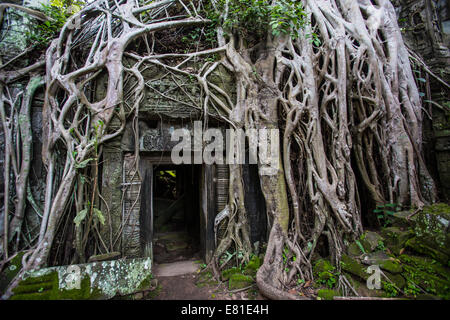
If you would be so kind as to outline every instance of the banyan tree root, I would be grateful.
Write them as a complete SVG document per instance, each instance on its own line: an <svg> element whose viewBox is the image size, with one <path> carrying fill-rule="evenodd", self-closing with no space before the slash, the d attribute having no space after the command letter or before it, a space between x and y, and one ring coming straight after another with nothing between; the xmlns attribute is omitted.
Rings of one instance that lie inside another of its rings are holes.
<svg viewBox="0 0 450 320"><path fill-rule="evenodd" d="M359 191L365 189L375 204L392 202L419 207L435 198L434 184L421 159L421 102L391 2L384 0L303 0L309 25L293 32L296 36L267 34L259 44L250 48L239 33L228 30L228 36L219 25L217 47L201 51L178 53L155 53L149 42L150 36L159 31L208 24L208 20L200 16L202 1L163 0L140 5L135 1L115 1L97 0L72 17L61 31L59 38L53 41L46 53L46 85L44 111L44 140L43 159L48 171L45 203L39 241L24 261L24 267L3 297L8 298L24 271L44 266L47 262L58 225L69 210L67 205L77 181L80 167L90 159L96 147L121 134L127 117L132 113L135 135L140 135L137 121L144 88L152 85L145 82L142 73L150 65L160 68L171 76L188 77L196 80L201 89L201 105L194 102L186 104L203 111L206 120L210 109L216 110L219 118L235 129L280 129L281 150L277 170L269 175L264 164L259 164L261 189L265 197L270 234L263 264L257 273L256 281L261 292L271 299L299 299L303 297L287 292L297 280L313 280L311 262L321 238L325 238L331 258L338 270L346 242L358 237L362 232ZM252 250L249 235L250 226L244 204L244 190L241 165L231 164L230 169L229 210L225 235L218 245L212 263L216 275L226 265L221 258L230 249L241 253L240 260L249 261ZM236 80L236 100L209 81L209 76L220 66L231 72ZM98 101L93 101L86 90L101 76L107 78L106 95ZM133 52L129 46L141 39L147 48L147 54ZM341 276L337 287L348 293L350 284ZM134 79L135 85L124 96L125 80ZM118 130L110 126L113 116L122 122ZM65 155L62 168L57 161L57 149ZM197 68L183 68L190 60L197 60ZM200 59L211 54L220 56L213 62ZM79 18L81 29L71 28ZM313 32L321 42L309 40ZM224 19L227 15L227 10L219 12ZM176 99L159 91L167 99ZM355 172L362 178L356 182ZM124 58L130 59L124 67Z"/></svg>
<svg viewBox="0 0 450 320"><path fill-rule="evenodd" d="M135 71L124 68L122 60L128 45L136 39L161 30L205 24L206 20L183 7L179 8L179 1L163 0L140 6L134 1L107 1L99 0L89 5L69 19L60 32L59 38L54 40L49 47L46 54L45 100L43 109L44 135L43 160L47 168L46 196L39 240L31 253L25 260L21 271L12 282L4 298L11 296L12 290L18 283L23 273L46 265L55 236L58 224L68 211L67 204L72 195L79 168L86 165L93 153L95 147L119 135L125 126L125 110L123 98L124 75ZM88 86L102 74L107 74L107 85L106 96L99 101L91 101L87 93ZM62 149L66 156L62 168L62 174L56 174L57 166L57 151ZM111 130L109 125L113 116L117 116L123 125L117 130ZM135 100L138 105L142 97L143 86L138 86L135 90ZM82 58L75 53L81 45L90 45L89 51L81 53ZM73 28L77 25L82 28Z"/></svg>
<svg viewBox="0 0 450 320"><path fill-rule="evenodd" d="M433 201L436 195L435 186L421 158L421 103L415 81L409 63L409 57L397 25L394 9L389 1L312 1L303 1L311 25L299 31L298 38L286 37L269 38L255 63L251 63L250 50L242 49L242 42L236 36L228 42L226 53L238 80L238 98L235 108L241 108L246 128L271 128L277 121L277 108L281 106L283 113L283 136L282 145L283 163L277 176L284 175L284 179L259 176L266 201L267 213L273 222L264 262L257 274L257 284L262 293L271 298L300 298L285 292L295 276L305 280L312 279L311 260L321 235L325 236L333 262L340 271L340 258L345 249L344 240L354 240L362 231L358 188L367 189L374 204L393 203L421 207L425 201ZM287 268L281 257L285 248L297 259ZM337 286L347 292L353 291L346 279L341 277ZM295 146L300 165L295 173L291 153ZM321 44L308 40L307 34L317 33ZM363 179L357 186L355 169ZM291 210L287 204L288 194L291 200ZM357 166L352 165L352 152ZM231 238L225 238L224 243L229 244ZM298 176L303 178L297 183Z"/></svg>

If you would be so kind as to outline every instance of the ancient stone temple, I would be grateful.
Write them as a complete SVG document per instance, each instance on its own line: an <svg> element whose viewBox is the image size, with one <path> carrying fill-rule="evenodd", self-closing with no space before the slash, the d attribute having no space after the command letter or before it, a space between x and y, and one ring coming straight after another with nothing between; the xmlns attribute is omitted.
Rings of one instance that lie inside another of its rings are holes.
<svg viewBox="0 0 450 320"><path fill-rule="evenodd" d="M101 190L104 198L102 212L108 212L112 220L106 222L102 231L106 241L114 241L114 249L126 257L154 256L156 262L183 258L195 254L209 262L218 239L214 232L216 215L225 208L228 198L228 164L174 164L171 155L172 148L179 142L171 140L171 135L176 129L185 128L193 135L194 120L208 121L208 126L225 129L225 125L217 118L214 110L208 110L210 114L207 119L203 116L202 103L199 99L199 87L193 84L187 79L171 80L154 68L150 68L145 75L146 90L143 102L140 106L137 128L139 133L137 138L133 120L128 121L125 128L120 136L104 145L103 153ZM263 216L265 211L263 198L258 181L253 175L258 174L256 165L246 165L244 174L246 182L246 204L252 219ZM229 93L233 91L233 79L224 69L209 78ZM253 221L252 242L265 240L265 221ZM119 239L115 239L114 235L119 233L122 227L124 231ZM102 85L99 84L97 95L102 95ZM139 172L136 172L135 161L139 161ZM216 226L217 233L220 238L220 226Z"/></svg>
<svg viewBox="0 0 450 320"><path fill-rule="evenodd" d="M48 258L38 260L49 262L40 270L32 270L30 277L43 282L32 282L26 276L17 293L19 298L31 293L23 286L50 285L44 292L50 298L61 297L72 271L87 275L77 298L111 298L117 294L127 295L146 285L153 278L152 265L188 260L209 263L233 216L228 196L237 194L236 189L230 190L230 163L209 163L203 160L203 151L208 142L202 135L206 129L214 128L228 137L233 112L239 113L239 102L249 98L244 89L239 92L232 66L217 63L218 49L205 49L186 58L186 43L171 34L176 32L170 29L126 44L128 50L118 59L109 55L115 49L108 46L107 61L121 62L116 82L110 80L105 69L82 75L89 86L74 84L87 111L69 111L84 118L80 120L61 120L62 131L75 140L85 138L78 132L92 130L97 137L88 136L84 141L96 147L83 154L69 142L58 142L72 165L64 165L64 159L57 159L60 154L50 156L58 168L55 174L43 157L49 136L45 131L51 123L48 98L44 106L44 95L50 91L48 82L59 85L62 77L42 84L33 96L28 116L31 123L32 155L23 226L27 228L25 239L21 239L29 249L34 242L47 247ZM446 1L395 0L398 21L411 53L411 61L419 87L426 118L423 133L423 150L413 150L426 156L420 158L431 170L440 190L439 199L450 199L450 124L448 96L443 94L442 85L450 82L450 7ZM260 265L260 249L264 249L273 220L269 221L261 185L261 168L245 157L242 172L243 199L251 244ZM0 30L0 65L27 51L27 26L34 21L32 17L12 7L3 18L6 22ZM2 175L11 176L4 145L8 140L20 146L20 133L10 139L0 125L0 191L1 200L9 191ZM46 210L54 200L52 187L46 188L46 178L53 179L63 185L77 186L64 193L72 198L60 205L61 210ZM54 226L54 241L42 241L41 226L46 226L45 212L62 212ZM181 143L180 129L190 137L188 143L193 152L182 157L192 160L179 163L173 155ZM286 193L286 203L280 211L278 205L272 210L268 200L267 211L288 212L284 224L289 225L289 209L300 207L291 201L296 198ZM8 95L18 97L23 93L28 83L17 81L9 88ZM10 0L17 4L37 8L50 0ZM116 99L101 112L93 106L107 100L107 92L112 92ZM0 234L8 235L8 201L4 207L6 220L0 219ZM325 241L323 235L310 242L303 240L308 250ZM87 45L87 35L82 32L73 47ZM50 64L42 60L39 70L49 76ZM158 38L159 50L154 50L148 42L149 37ZM100 142L98 131L104 124L108 123L101 135L113 137ZM372 251L385 245L376 238L370 246ZM72 181L63 179L67 167L74 172ZM236 242L227 249L237 257L239 253ZM109 33L93 28L92 34L109 37ZM316 202L316 196L298 193L300 197ZM345 199L343 182L337 187L342 194L335 197ZM251 147L250 139L244 140L245 155ZM217 260L224 260L229 251L223 250ZM18 66L27 66L28 61L18 59ZM221 152L226 159L228 148L226 143ZM358 195L358 202L366 202L366 195ZM446 263L448 255L446 251L439 259ZM364 251L358 243L355 256ZM346 211L339 206L337 218ZM265 105L258 99L258 108L265 109ZM328 247L323 252L323 257L331 254ZM265 46L258 49L265 53L270 50ZM0 276L0 288L7 282ZM54 99L73 99L54 95ZM53 109L53 115L65 111ZM79 123L86 127L77 132ZM15 262L20 267L22 255ZM310 207L304 207L303 212L312 211ZM285 158L289 161L289 152L284 152ZM288 180L288 174L277 181ZM266 200L271 194L265 189ZM226 106L238 106L231 111ZM351 151L347 148L350 164ZM165 37L173 41L164 43ZM299 221L296 226L308 223ZM279 125L280 131L288 129ZM8 236L5 247L8 251Z"/></svg>

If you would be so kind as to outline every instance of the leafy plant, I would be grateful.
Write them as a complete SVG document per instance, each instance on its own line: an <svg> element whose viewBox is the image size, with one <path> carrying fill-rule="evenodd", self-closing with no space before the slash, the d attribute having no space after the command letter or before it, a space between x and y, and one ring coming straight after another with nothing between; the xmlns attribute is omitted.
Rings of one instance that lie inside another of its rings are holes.
<svg viewBox="0 0 450 320"><path fill-rule="evenodd" d="M355 242L363 254L366 254L366 252L363 246L359 240L356 240Z"/></svg>
<svg viewBox="0 0 450 320"><path fill-rule="evenodd" d="M264 37L269 29L273 35L278 36L283 34L290 35L297 38L297 30L307 25L306 13L302 3L294 0L284 0L278 1L273 5L271 1L265 0L234 0L228 2L228 14L225 21L222 22L224 29L228 32L234 30L244 36L253 35L257 37ZM220 23L218 14L210 14L209 17L214 23ZM221 0L219 3L219 13L225 10L226 0Z"/></svg>
<svg viewBox="0 0 450 320"><path fill-rule="evenodd" d="M28 40L33 44L39 46L46 46L58 33L64 25L68 18L80 10L84 4L84 1L58 0L51 0L49 4L41 4L41 11L51 19L41 23L33 25L30 31L26 33Z"/></svg>
<svg viewBox="0 0 450 320"><path fill-rule="evenodd" d="M408 281L405 289L404 290L405 295L409 296L413 296L416 297L421 291L415 284L409 281Z"/></svg>
<svg viewBox="0 0 450 320"><path fill-rule="evenodd" d="M387 250L386 249L384 242L381 240L379 240L376 249L383 251Z"/></svg>
<svg viewBox="0 0 450 320"><path fill-rule="evenodd" d="M377 214L377 218L380 223L384 228L392 223L392 219L390 218L395 214L393 213L400 211L402 207L398 204L394 203L386 203L388 204L381 205L377 205L376 209L372 211Z"/></svg>
<svg viewBox="0 0 450 320"><path fill-rule="evenodd" d="M393 283L383 281L382 284L383 284L383 288L386 293L388 297L394 297L398 296L399 293L395 285L391 284Z"/></svg>

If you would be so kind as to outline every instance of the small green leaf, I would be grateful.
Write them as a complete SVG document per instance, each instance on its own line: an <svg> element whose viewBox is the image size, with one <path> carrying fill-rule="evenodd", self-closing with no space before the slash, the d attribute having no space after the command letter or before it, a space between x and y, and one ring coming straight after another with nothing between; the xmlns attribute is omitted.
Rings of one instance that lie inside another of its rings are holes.
<svg viewBox="0 0 450 320"><path fill-rule="evenodd" d="M78 213L74 219L74 223L75 223L77 227L79 227L81 222L85 219L87 213L87 209L84 209L79 212Z"/></svg>
<svg viewBox="0 0 450 320"><path fill-rule="evenodd" d="M101 210L97 209L98 208L93 208L93 213L94 211L95 216L99 221L103 226L105 222L105 218Z"/></svg>
<svg viewBox="0 0 450 320"><path fill-rule="evenodd" d="M365 254L366 252L364 248L359 240L357 240L355 241L358 246L363 253Z"/></svg>

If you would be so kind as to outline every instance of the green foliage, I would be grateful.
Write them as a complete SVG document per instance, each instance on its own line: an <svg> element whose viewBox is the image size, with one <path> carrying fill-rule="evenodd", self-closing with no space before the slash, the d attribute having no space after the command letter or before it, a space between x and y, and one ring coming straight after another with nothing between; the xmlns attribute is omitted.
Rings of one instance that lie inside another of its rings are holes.
<svg viewBox="0 0 450 320"><path fill-rule="evenodd" d="M198 27L194 28L191 32L186 35L182 37L181 41L188 46L196 46L200 42L210 47L215 47L217 43L217 30L215 24L210 24L205 27Z"/></svg>
<svg viewBox="0 0 450 320"><path fill-rule="evenodd" d="M77 214L73 221L76 225L78 227L80 226L81 222L85 220L90 210L90 201L86 202L86 207L79 212ZM92 207L92 212L94 219L103 225L104 225L105 221L105 218L102 212L102 211L95 207Z"/></svg>
<svg viewBox="0 0 450 320"><path fill-rule="evenodd" d="M28 39L33 45L40 46L45 46L54 38L55 38L69 17L80 10L84 4L84 1L76 0L51 0L49 5L41 4L41 11L51 19L46 21L32 26L31 30L26 33Z"/></svg>
<svg viewBox="0 0 450 320"><path fill-rule="evenodd" d="M407 296L411 296L415 297L421 292L420 288L419 288L413 283L409 281L408 280L406 288L404 290L405 295Z"/></svg>
<svg viewBox="0 0 450 320"><path fill-rule="evenodd" d="M376 249L378 250L385 251L386 249L384 242L381 240L380 241L379 239L378 244Z"/></svg>
<svg viewBox="0 0 450 320"><path fill-rule="evenodd" d="M324 285L330 289L332 289L337 283L338 278L340 274L336 269L336 267L332 265L329 261L324 259L319 259L315 264L313 270L314 268L315 279L316 277L316 283Z"/></svg>
<svg viewBox="0 0 450 320"><path fill-rule="evenodd" d="M79 227L81 223L85 218L87 214L88 210L86 207L85 209L84 209L77 213L76 217L74 219L74 223L75 223L77 227Z"/></svg>
<svg viewBox="0 0 450 320"><path fill-rule="evenodd" d="M400 211L402 207L398 204L392 203L386 203L388 204L381 205L377 205L376 209L372 211L377 214L377 216L378 220L383 227L386 227L392 223L392 219L390 218L395 214L393 213Z"/></svg>
<svg viewBox="0 0 450 320"><path fill-rule="evenodd" d="M302 3L294 0L281 0L272 5L272 1L264 0L232 0L228 2L228 14L222 24L226 32L231 32L236 31L243 36L253 35L260 39L265 36L269 29L274 36L287 35L297 37L297 30L306 26L307 22L306 13ZM220 23L219 12L225 12L226 4L226 0L220 0L218 13L207 16L216 24Z"/></svg>
<svg viewBox="0 0 450 320"><path fill-rule="evenodd" d="M366 254L366 252L363 246L359 240L355 240L355 242L363 254Z"/></svg>
<svg viewBox="0 0 450 320"><path fill-rule="evenodd" d="M394 297L398 296L399 293L395 285L389 282L383 281L382 282L383 288L386 293L387 296L390 297Z"/></svg>
<svg viewBox="0 0 450 320"><path fill-rule="evenodd" d="M336 290L324 289L322 289L318 291L318 299L323 300L334 300L332 299L336 296L340 296L340 292Z"/></svg>

